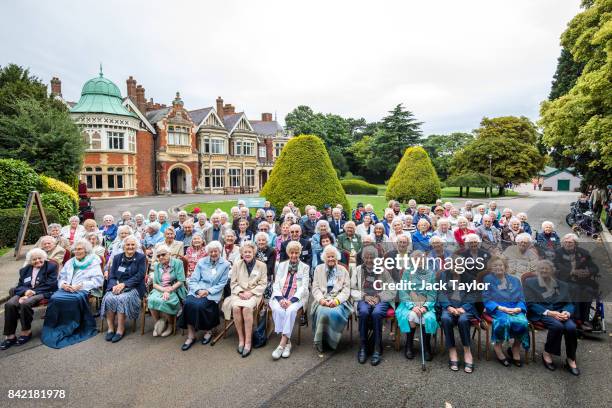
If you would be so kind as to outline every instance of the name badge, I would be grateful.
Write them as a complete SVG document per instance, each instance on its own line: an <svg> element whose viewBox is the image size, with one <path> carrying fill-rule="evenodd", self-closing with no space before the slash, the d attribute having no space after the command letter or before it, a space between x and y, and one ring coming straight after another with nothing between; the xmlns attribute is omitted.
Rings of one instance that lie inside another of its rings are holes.
<svg viewBox="0 0 612 408"><path fill-rule="evenodd" d="M556 238L555 237L551 237L551 241L556 241Z"/></svg>
<svg viewBox="0 0 612 408"><path fill-rule="evenodd" d="M118 269L118 272L122 272L121 273L126 271L126 268L124 266L120 266Z"/></svg>
<svg viewBox="0 0 612 408"><path fill-rule="evenodd" d="M353 242L357 242L357 241L356 237L353 237L352 240Z"/></svg>
<svg viewBox="0 0 612 408"><path fill-rule="evenodd" d="M216 268L213 268L211 271L211 272L213 276L217 274L217 272Z"/></svg>
<svg viewBox="0 0 612 408"><path fill-rule="evenodd" d="M304 256L308 255L309 251L308 253L308 250L304 250L306 251L302 251L302 255Z"/></svg>
<svg viewBox="0 0 612 408"><path fill-rule="evenodd" d="M31 281L31 277L28 277L24 279L24 283L32 282Z"/></svg>
<svg viewBox="0 0 612 408"><path fill-rule="evenodd" d="M366 279L366 281L370 282L374 282L375 280L373 276L368 276Z"/></svg>

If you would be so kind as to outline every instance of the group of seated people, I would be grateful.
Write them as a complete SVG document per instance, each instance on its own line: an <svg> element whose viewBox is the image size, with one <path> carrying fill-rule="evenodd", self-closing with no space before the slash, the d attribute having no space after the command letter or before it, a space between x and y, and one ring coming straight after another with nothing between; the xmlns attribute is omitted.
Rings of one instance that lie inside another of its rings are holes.
<svg viewBox="0 0 612 408"><path fill-rule="evenodd" d="M549 329L542 359L547 369L556 369L551 356L561 354L561 339L565 337L566 369L576 376L577 323L587 330L591 302L596 293L598 269L587 250L580 248L574 233L559 237L551 222L543 222L541 231L534 233L524 213L514 215L511 209L498 210L495 202L474 208L469 200L462 209L439 201L432 208L411 201L403 212L399 202L391 200L380 221L371 205L357 205L350 218L341 206L306 207L304 216L291 202L278 213L268 202L253 215L243 202L231 209L231 216L218 209L209 217L195 209L192 217L182 210L174 223L169 221L167 212L151 210L147 217L124 212L117 224L111 215L104 216L100 227L91 219L80 225L75 216L67 227L51 224L47 233L28 254L12 297L5 305L5 339L0 345L1 350L30 341L34 306L47 302L41 341L49 347L61 348L94 336L98 332L87 298L97 289L104 291L99 314L107 323L106 341L118 343L126 333L124 324L143 313L143 298L155 322L152 336L168 337L177 326L188 331L181 350L189 350L196 341L198 331L203 331L202 344L210 343L221 318L232 319L238 335L237 352L244 358L251 354L255 318L262 307L270 308L275 332L281 339L272 353L273 360L290 357L292 331L298 315L300 326L311 322L316 350L336 349L352 315L358 320L360 339L358 362L378 365L382 360L382 336L385 319L395 317L399 331L406 334L405 358L415 358L414 338L417 333L426 360L432 359L431 338L441 328L449 354L449 369L458 372L460 364L454 333L456 326L462 343L464 372L471 373L475 368L471 347L470 329L484 319L491 327L491 341L498 361L505 366L522 366L520 351L530 349L529 324L537 322ZM17 322L21 323L20 337L16 337ZM386 261L404 259L404 265ZM506 351L502 347L512 341Z"/></svg>

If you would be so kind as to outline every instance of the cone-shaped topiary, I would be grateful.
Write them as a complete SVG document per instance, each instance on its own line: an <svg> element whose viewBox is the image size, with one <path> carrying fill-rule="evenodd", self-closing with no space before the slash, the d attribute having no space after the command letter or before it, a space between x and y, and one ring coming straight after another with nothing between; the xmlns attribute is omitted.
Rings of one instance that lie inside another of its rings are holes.
<svg viewBox="0 0 612 408"><path fill-rule="evenodd" d="M407 148L388 183L386 194L386 199L389 200L393 199L402 202L406 202L411 199L415 199L419 203L432 203L441 196L441 187L439 179L436 172L426 151L420 146Z"/></svg>
<svg viewBox="0 0 612 408"><path fill-rule="evenodd" d="M319 137L311 135L301 135L290 139L283 149L273 168L270 176L260 193L275 207L280 211L290 200L303 211L306 205L314 205L320 209L325 204L336 206L339 202L350 215L349 203L332 164L324 144Z"/></svg>

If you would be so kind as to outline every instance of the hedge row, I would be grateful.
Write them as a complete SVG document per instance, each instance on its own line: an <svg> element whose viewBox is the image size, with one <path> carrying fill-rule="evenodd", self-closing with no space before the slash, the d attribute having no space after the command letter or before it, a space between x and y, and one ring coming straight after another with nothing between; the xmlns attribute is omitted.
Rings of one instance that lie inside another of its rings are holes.
<svg viewBox="0 0 612 408"><path fill-rule="evenodd" d="M30 191L36 190L39 183L39 177L33 169L26 163L22 161L11 159L0 159L0 208L12 208L20 206L25 206Z"/></svg>
<svg viewBox="0 0 612 408"><path fill-rule="evenodd" d="M15 246L24 213L24 208L11 208L7 209L0 209L0 247ZM37 208L33 208L30 217L30 222L26 231L25 244L34 244L44 233L40 216ZM46 219L48 223L58 223L60 219L59 215L55 209L50 208L45 210Z"/></svg>
<svg viewBox="0 0 612 408"><path fill-rule="evenodd" d="M72 201L75 208L75 210L78 205L79 199L77 192L69 185L59 180L41 174L39 178L40 182L40 192L45 193L57 193L62 194L66 196Z"/></svg>
<svg viewBox="0 0 612 408"><path fill-rule="evenodd" d="M341 184L346 194L363 194L374 195L378 193L378 188L376 185L368 183L368 182L356 179L346 179L340 181Z"/></svg>
<svg viewBox="0 0 612 408"><path fill-rule="evenodd" d="M50 209L57 211L59 218L60 223L63 225L68 224L68 221L71 216L75 215L74 205L70 198L66 195L61 193L53 192L47 193L41 193L41 200L44 208L46 212Z"/></svg>

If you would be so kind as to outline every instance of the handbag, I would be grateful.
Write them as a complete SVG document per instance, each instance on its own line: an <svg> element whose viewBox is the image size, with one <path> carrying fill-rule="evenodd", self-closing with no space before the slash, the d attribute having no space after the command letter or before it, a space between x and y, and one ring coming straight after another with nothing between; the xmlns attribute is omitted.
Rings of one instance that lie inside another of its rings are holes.
<svg viewBox="0 0 612 408"><path fill-rule="evenodd" d="M259 348L265 346L267 342L267 305L263 306L260 312L260 318L256 328L253 333L253 337L252 342L253 348Z"/></svg>

